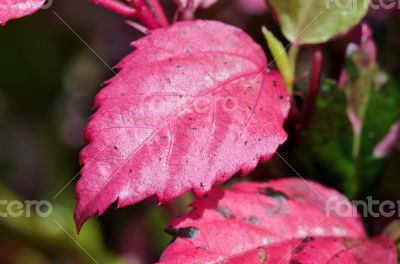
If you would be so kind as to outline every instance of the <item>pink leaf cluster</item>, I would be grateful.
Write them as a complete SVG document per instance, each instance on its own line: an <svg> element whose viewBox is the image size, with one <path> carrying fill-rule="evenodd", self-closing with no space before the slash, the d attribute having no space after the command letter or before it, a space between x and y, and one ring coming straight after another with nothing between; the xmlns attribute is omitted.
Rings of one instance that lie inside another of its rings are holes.
<svg viewBox="0 0 400 264"><path fill-rule="evenodd" d="M149 1L141 0L130 1L108 0L90 0L94 3L108 9L120 14L128 18L132 18L137 20L141 23L146 27L150 29L165 27L169 24L166 16L158 0L147 0ZM128 20L128 23L137 28L141 30L143 25L138 25Z"/></svg>
<svg viewBox="0 0 400 264"><path fill-rule="evenodd" d="M155 194L163 204L193 189L198 196L207 193L215 183L223 183L238 171L245 175L254 169L260 160L267 161L288 137L282 127L289 108L289 97L280 75L276 72L266 70L266 58L261 48L249 36L239 29L218 22L200 21L180 22L169 27L151 31L149 35L133 43L136 51L124 58L118 67L120 71L96 97L95 104L97 111L90 121L84 133L84 138L89 144L82 150L80 157L83 165L82 174L76 188L78 203L74 216L79 230L85 220L96 214L102 214L113 202L118 201L118 207L129 206Z"/></svg>
<svg viewBox="0 0 400 264"><path fill-rule="evenodd" d="M193 19L194 14L195 12L199 7L204 8L208 8L216 3L219 0L175 0L180 12L182 13L184 19L189 20Z"/></svg>
<svg viewBox="0 0 400 264"><path fill-rule="evenodd" d="M19 18L33 14L41 8L45 2L45 0L0 0L0 23L1 25L5 25L8 20Z"/></svg>
<svg viewBox="0 0 400 264"><path fill-rule="evenodd" d="M174 241L166 250L160 259L160 263L250 263L340 263L344 264L369 263L395 264L397 259L396 247L390 239L383 237L368 239L365 234L362 223L358 217L356 208L342 195L335 191L324 187L317 183L293 178L270 181L266 183L252 183L246 182L233 185L230 190L214 189L204 197L193 203L191 212L184 216L175 219L166 231L177 237Z"/></svg>

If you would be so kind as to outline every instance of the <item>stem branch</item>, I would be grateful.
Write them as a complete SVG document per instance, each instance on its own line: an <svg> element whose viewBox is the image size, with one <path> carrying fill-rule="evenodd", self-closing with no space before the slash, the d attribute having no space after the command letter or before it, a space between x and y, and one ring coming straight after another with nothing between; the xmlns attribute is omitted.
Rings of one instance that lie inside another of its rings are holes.
<svg viewBox="0 0 400 264"><path fill-rule="evenodd" d="M323 55L320 47L316 47L312 55L312 66L309 86L307 98L303 112L302 123L303 129L307 125L313 113L315 108L315 104L317 96L320 86L321 82L321 78L323 59Z"/></svg>
<svg viewBox="0 0 400 264"><path fill-rule="evenodd" d="M131 17L135 16L136 12L135 8L129 6L121 2L120 2L113 0L92 0L93 3L104 7L117 13L127 17Z"/></svg>

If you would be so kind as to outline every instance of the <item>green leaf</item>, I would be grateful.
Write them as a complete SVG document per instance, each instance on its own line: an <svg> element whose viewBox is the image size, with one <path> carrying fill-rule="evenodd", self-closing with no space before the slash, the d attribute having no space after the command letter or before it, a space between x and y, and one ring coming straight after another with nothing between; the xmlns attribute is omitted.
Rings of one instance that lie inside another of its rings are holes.
<svg viewBox="0 0 400 264"><path fill-rule="evenodd" d="M397 244L398 258L398 263L400 263L400 243L398 244Z"/></svg>
<svg viewBox="0 0 400 264"><path fill-rule="evenodd" d="M309 177L331 183L351 198L358 197L374 189L381 176L387 160L375 158L373 154L374 148L386 134L392 125L400 116L400 91L399 86L395 81L390 81L379 90L371 89L369 102L363 122L363 130L361 135L356 135L353 130L347 114L348 101L344 90L338 87L334 83L325 81L318 96L315 113L308 127L304 130L300 139L300 144L295 152L295 162L302 173ZM354 149L354 144L359 144L359 149L355 156Z"/></svg>
<svg viewBox="0 0 400 264"><path fill-rule="evenodd" d="M349 186L346 184L352 173L352 129L346 113L346 98L344 92L338 88L335 82L330 80L325 80L322 85L318 95L315 108L315 112L308 127L303 131L299 141L300 143L294 154L295 162L304 175L312 178L335 183L341 183L333 187L341 189L345 194L349 193Z"/></svg>
<svg viewBox="0 0 400 264"><path fill-rule="evenodd" d="M352 27L359 23L368 10L368 0L306 0L267 0L277 16L284 35L290 41L299 44L312 44L323 43L340 34L345 33Z"/></svg>
<svg viewBox="0 0 400 264"><path fill-rule="evenodd" d="M371 191L381 177L383 171L384 161L373 155L375 146L383 139L393 125L400 117L400 90L398 84L392 79L385 83L380 80L387 78L382 78L376 63L376 49L370 29L364 24L361 45L350 44L347 52L348 56L341 78L341 87L324 86L318 98L314 118L305 132L301 141L305 148L311 148L312 160L303 159L308 168L315 167L323 171L332 172L333 179L341 179L344 184L341 186L349 197L354 198Z"/></svg>
<svg viewBox="0 0 400 264"><path fill-rule="evenodd" d="M290 93L292 92L293 81L294 77L294 65L291 65L288 55L284 46L267 28L263 26L262 31L266 39L268 47L273 57L273 61L276 63L277 67L281 74Z"/></svg>
<svg viewBox="0 0 400 264"><path fill-rule="evenodd" d="M378 90L377 90L375 86L371 89L369 102L363 122L363 130L361 135L359 157L360 157L359 170L357 173L358 181L365 181L363 185L371 189L375 188L375 180L382 174L384 163L382 159L378 159L373 156L373 152L375 147L385 136L389 131L391 127L400 117L400 93L399 84L392 80Z"/></svg>

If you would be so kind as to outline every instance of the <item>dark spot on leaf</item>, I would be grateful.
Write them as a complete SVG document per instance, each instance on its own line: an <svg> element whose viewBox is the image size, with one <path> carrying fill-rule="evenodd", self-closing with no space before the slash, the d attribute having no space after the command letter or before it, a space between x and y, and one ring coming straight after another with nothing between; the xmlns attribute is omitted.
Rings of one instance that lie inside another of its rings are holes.
<svg viewBox="0 0 400 264"><path fill-rule="evenodd" d="M271 187L267 187L267 188L259 190L259 193L264 194L269 197L273 198L274 199L280 199L285 198L283 199L289 200L289 197L284 193L280 191L276 190Z"/></svg>
<svg viewBox="0 0 400 264"><path fill-rule="evenodd" d="M311 241L314 241L316 239L314 237L310 237L308 236L304 238L304 240L303 238L301 242L303 243L307 243Z"/></svg>
<svg viewBox="0 0 400 264"><path fill-rule="evenodd" d="M261 262L261 263L265 263L265 262L267 259L266 253L264 249L262 247L258 253L258 256Z"/></svg>
<svg viewBox="0 0 400 264"><path fill-rule="evenodd" d="M169 58L169 62L172 62L174 60L171 58Z"/></svg>
<svg viewBox="0 0 400 264"><path fill-rule="evenodd" d="M113 149L118 150L118 147L116 146L113 147L115 148Z"/></svg>
<svg viewBox="0 0 400 264"><path fill-rule="evenodd" d="M267 216L274 216L279 213L281 209L280 207L277 207L269 205L267 207L266 205L265 211ZM279 202L281 202L280 199Z"/></svg>
<svg viewBox="0 0 400 264"><path fill-rule="evenodd" d="M204 188L204 186L203 182L200 182L200 187Z"/></svg>
<svg viewBox="0 0 400 264"><path fill-rule="evenodd" d="M166 80L170 85L172 83L170 79L168 77Z"/></svg>
<svg viewBox="0 0 400 264"><path fill-rule="evenodd" d="M194 227L190 227L180 228L176 229L176 228L169 227L164 231L167 233L172 236L176 237L185 238L194 238L198 235L200 231L198 228Z"/></svg>
<svg viewBox="0 0 400 264"><path fill-rule="evenodd" d="M162 158L159 158L159 161L162 161Z"/></svg>
<svg viewBox="0 0 400 264"><path fill-rule="evenodd" d="M163 136L163 139L168 139L168 136Z"/></svg>
<svg viewBox="0 0 400 264"><path fill-rule="evenodd" d="M277 82L278 81L274 80L273 79L272 84L274 87L277 87Z"/></svg>
<svg viewBox="0 0 400 264"><path fill-rule="evenodd" d="M252 216L250 217L246 220L253 224L258 224L259 222L258 218L256 216Z"/></svg>
<svg viewBox="0 0 400 264"><path fill-rule="evenodd" d="M192 128L193 131L197 131L199 129L195 127Z"/></svg>
<svg viewBox="0 0 400 264"><path fill-rule="evenodd" d="M244 142L245 146L248 144L248 141L246 141Z"/></svg>
<svg viewBox="0 0 400 264"><path fill-rule="evenodd" d="M291 260L289 264L302 264L302 263L296 260Z"/></svg>
<svg viewBox="0 0 400 264"><path fill-rule="evenodd" d="M293 251L294 251L295 254L299 254L300 252L304 250L305 246L305 244L303 243L301 243L295 247Z"/></svg>
<svg viewBox="0 0 400 264"><path fill-rule="evenodd" d="M249 110L252 110L252 107L251 106L247 106Z"/></svg>
<svg viewBox="0 0 400 264"><path fill-rule="evenodd" d="M129 173L132 173L134 171L131 169L129 169Z"/></svg>
<svg viewBox="0 0 400 264"><path fill-rule="evenodd" d="M194 119L191 117L188 118L190 122L191 121Z"/></svg>
<svg viewBox="0 0 400 264"><path fill-rule="evenodd" d="M343 243L346 248L350 248L354 246L360 242L355 241L357 240L349 239L345 239L343 242Z"/></svg>
<svg viewBox="0 0 400 264"><path fill-rule="evenodd" d="M283 100L285 98L282 94L280 97L279 95L279 99Z"/></svg>
<svg viewBox="0 0 400 264"><path fill-rule="evenodd" d="M177 65L176 68L178 70L182 70L183 68L183 66L181 65Z"/></svg>
<svg viewBox="0 0 400 264"><path fill-rule="evenodd" d="M216 211L222 215L222 216L226 218L233 219L235 218L235 216L229 208L224 206L218 206L216 209Z"/></svg>

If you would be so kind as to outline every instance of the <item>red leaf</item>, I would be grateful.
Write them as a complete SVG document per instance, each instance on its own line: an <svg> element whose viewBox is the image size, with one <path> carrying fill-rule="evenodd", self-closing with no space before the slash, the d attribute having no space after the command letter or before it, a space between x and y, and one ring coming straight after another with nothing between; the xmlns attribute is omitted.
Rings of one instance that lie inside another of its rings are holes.
<svg viewBox="0 0 400 264"><path fill-rule="evenodd" d="M285 141L287 136L282 127L288 112L289 100L283 81L278 73L264 71L267 62L261 48L241 30L218 22L203 21L177 23L170 27L152 31L147 37L133 43L137 50L123 60L118 66L120 71L96 97L95 105L98 110L87 126L84 137L91 143L82 150L81 157L84 168L76 189L78 200L75 216L78 230L86 219L96 214L102 214L110 204L117 200L119 207L133 204L155 194L161 202L166 202L192 189L199 195L206 193L214 184L224 182L240 170L244 175L254 169L260 159L264 162L271 157L279 145Z"/></svg>
<svg viewBox="0 0 400 264"><path fill-rule="evenodd" d="M175 236L176 240L166 249L161 258L160 263L212 263L230 260L234 263L264 263L258 258L259 254L264 254L266 263L288 263L291 258L300 261L291 263L332 263L327 261L336 254L345 259L355 256L367 248L377 256L389 253L388 257L395 257L396 247L384 239L378 239L370 241L366 239L362 224L357 215L357 211L345 197L333 190L328 189L316 183L303 181L299 179L284 179L262 183L242 183L234 185L230 190L215 189L192 205L193 210L185 216L175 219L167 231ZM354 209L341 217L337 212L346 213L342 208ZM313 243L301 245L301 241L313 240L317 238ZM286 262L279 262L285 255L289 255ZM361 243L359 247L349 247L349 240L352 246ZM347 253L338 253L347 248ZM343 263L363 263L361 262L339 262ZM340 241L336 238L345 238ZM389 261L381 263L393 263ZM390 246L387 250L386 245Z"/></svg>
<svg viewBox="0 0 400 264"><path fill-rule="evenodd" d="M45 0L0 0L0 23L1 25L5 25L8 20L14 19L33 14L41 8L45 2Z"/></svg>

